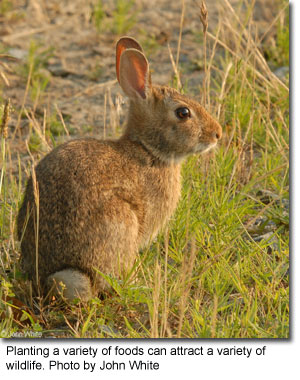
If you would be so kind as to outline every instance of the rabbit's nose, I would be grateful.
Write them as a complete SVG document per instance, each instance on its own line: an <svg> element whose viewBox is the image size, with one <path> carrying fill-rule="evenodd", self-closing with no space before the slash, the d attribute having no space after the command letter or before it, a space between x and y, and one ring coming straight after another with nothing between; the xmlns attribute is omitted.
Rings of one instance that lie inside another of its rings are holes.
<svg viewBox="0 0 300 380"><path fill-rule="evenodd" d="M222 129L220 125L216 122L215 123L214 129L212 133L212 138L216 139L217 140L221 139L222 135Z"/></svg>
<svg viewBox="0 0 300 380"><path fill-rule="evenodd" d="M214 136L218 141L221 137L221 133L217 132L215 132Z"/></svg>

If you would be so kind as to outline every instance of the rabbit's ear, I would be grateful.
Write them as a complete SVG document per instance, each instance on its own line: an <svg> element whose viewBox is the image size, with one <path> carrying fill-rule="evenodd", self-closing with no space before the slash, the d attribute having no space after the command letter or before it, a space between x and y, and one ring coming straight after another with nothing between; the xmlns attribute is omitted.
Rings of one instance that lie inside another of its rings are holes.
<svg viewBox="0 0 300 380"><path fill-rule="evenodd" d="M136 40L130 37L123 37L121 38L120 38L116 45L116 73L118 81L119 81L120 74L119 76L120 61L121 55L122 54L124 50L132 48L136 49L142 52L143 52L143 49L142 48Z"/></svg>
<svg viewBox="0 0 300 380"><path fill-rule="evenodd" d="M120 85L127 96L131 98L135 98L140 97L146 99L150 84L149 66L147 60L143 53L138 50L134 49L127 49L121 54L120 64L119 81Z"/></svg>

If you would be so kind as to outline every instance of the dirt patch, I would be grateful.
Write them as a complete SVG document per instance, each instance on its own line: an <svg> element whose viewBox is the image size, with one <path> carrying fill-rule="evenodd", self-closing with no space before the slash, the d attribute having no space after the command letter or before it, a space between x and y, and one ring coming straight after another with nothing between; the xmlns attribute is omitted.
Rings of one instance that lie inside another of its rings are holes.
<svg viewBox="0 0 300 380"><path fill-rule="evenodd" d="M43 123L46 115L47 123L54 119L58 121L60 111L69 132L75 136L90 134L101 137L115 134L119 126L124 120L125 111L123 94L115 79L115 43L120 36L115 32L120 23L116 15L116 1L102 1L103 19L101 28L97 30L95 11L98 1L72 0L53 0L45 1L27 0L5 1L7 8L0 16L1 51L16 59L1 57L6 66L5 75L8 83L2 84L2 99L10 98L14 110L10 122L10 135L14 134L13 149L26 155L26 147L24 142L30 130L30 123L23 110L21 115L22 104L28 112L32 111L37 121ZM176 62L182 12L182 3L165 0L150 1L140 0L131 3L126 17L132 17L130 28L123 32L138 39L145 48L151 66L153 82L169 84L175 79L170 56L170 49ZM185 0L185 5L179 61L182 82L189 92L196 96L200 95L204 76L203 65L203 37L199 14L199 1ZM255 3L255 24L252 31L260 37L264 36L264 41L272 36L275 28L268 28L277 11L274 2L260 0ZM215 33L219 23L230 6L240 12L240 1L232 0L227 4L222 0L207 2L209 21L209 31ZM32 59L38 67L31 69L38 71L36 88L26 89ZM213 40L209 40L210 48L213 48Z"/></svg>

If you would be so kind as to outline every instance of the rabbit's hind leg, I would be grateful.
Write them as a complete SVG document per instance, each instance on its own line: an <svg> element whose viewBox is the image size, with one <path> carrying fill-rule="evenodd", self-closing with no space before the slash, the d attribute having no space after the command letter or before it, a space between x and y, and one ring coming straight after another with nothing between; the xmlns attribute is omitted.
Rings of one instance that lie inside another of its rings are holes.
<svg viewBox="0 0 300 380"><path fill-rule="evenodd" d="M88 276L78 270L71 268L56 272L53 274L49 275L47 281L49 289L53 290L57 294L61 294L66 300L70 301L76 298L80 298L84 302L89 300L92 296L92 289L90 280Z"/></svg>

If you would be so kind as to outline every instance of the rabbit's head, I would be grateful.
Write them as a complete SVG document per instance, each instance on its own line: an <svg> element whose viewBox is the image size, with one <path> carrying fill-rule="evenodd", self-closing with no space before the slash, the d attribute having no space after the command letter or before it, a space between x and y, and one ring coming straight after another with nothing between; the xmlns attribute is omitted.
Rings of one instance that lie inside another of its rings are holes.
<svg viewBox="0 0 300 380"><path fill-rule="evenodd" d="M128 37L123 37L118 41L116 49L116 66L117 78L121 87L130 100L130 105L127 129L124 134L132 140L140 142L149 151L155 156L165 162L178 162L189 154L204 152L215 146L222 135L222 129L218 122L196 101L187 96L181 94L174 89L166 86L152 85L148 62L138 42Z"/></svg>

